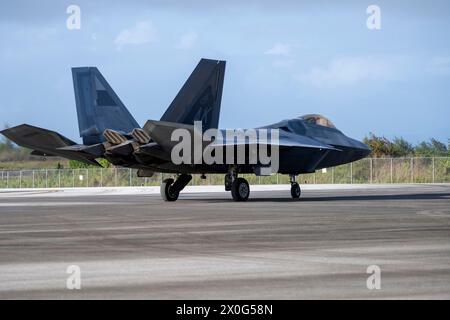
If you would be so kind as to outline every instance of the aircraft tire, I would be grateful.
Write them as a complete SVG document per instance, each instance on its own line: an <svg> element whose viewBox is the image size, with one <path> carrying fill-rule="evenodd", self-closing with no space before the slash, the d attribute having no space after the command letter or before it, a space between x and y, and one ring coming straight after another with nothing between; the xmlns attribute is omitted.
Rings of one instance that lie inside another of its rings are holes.
<svg viewBox="0 0 450 320"><path fill-rule="evenodd" d="M248 183L246 179L242 178L238 178L233 181L231 191L232 196L235 201L244 201L248 200L250 193L250 188Z"/></svg>
<svg viewBox="0 0 450 320"><path fill-rule="evenodd" d="M171 190L172 185L174 182L175 181L171 178L170 178L163 180L163 181L160 188L160 192L161 196L164 201L175 201L178 199L179 193L178 191L172 190Z"/></svg>
<svg viewBox="0 0 450 320"><path fill-rule="evenodd" d="M297 199L299 198L301 194L301 190L299 184L297 182L293 182L291 185L291 196L293 199Z"/></svg>

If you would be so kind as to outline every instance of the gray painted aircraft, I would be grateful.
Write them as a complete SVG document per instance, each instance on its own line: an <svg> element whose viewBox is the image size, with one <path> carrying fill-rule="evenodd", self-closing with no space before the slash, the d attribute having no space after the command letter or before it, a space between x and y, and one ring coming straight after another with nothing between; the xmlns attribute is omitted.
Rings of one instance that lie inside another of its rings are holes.
<svg viewBox="0 0 450 320"><path fill-rule="evenodd" d="M141 177L150 177L156 172L175 174L176 180L170 178L163 181L161 185L161 197L167 201L177 201L180 191L192 180L192 174L201 174L204 179L205 174L220 173L225 174L225 190L230 191L234 200L243 201L248 199L250 192L249 183L238 174L253 173L266 176L270 170L258 159L256 163L249 163L249 146L256 143L260 149L262 143L248 139L241 142L234 138L211 142L214 148L225 148L225 156L229 149L244 145L247 151L245 162L238 162L235 155L232 162L208 164L203 162L194 164L176 164L172 161L171 153L176 142L171 141L171 135L177 128L185 128L192 132L194 121L201 121L203 131L218 128L221 100L225 69L225 61L202 59L199 63L159 121L148 120L142 129L96 67L72 68L76 104L80 136L84 144L79 144L53 131L25 124L3 130L2 134L19 145L33 150L31 154L42 156L59 156L80 161L92 165L100 166L96 159L105 158L114 165L138 169L137 175ZM257 133L263 129L278 129L279 138L275 145L265 142L266 147L277 147L279 158L278 173L290 175L291 196L295 199L300 197L301 191L296 179L297 175L356 161L368 155L371 151L365 144L346 136L340 131L325 117L313 114L286 120L256 129Z"/></svg>

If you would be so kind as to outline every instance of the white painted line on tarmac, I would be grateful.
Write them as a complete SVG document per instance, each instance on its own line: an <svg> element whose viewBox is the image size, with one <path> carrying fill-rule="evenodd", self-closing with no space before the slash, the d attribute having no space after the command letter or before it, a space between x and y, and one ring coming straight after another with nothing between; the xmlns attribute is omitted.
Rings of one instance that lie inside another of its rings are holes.
<svg viewBox="0 0 450 320"><path fill-rule="evenodd" d="M150 187L100 187L78 188L59 188L37 189L0 189L0 198L19 197L34 197L73 196L79 196L118 195L137 195L160 194L160 186L152 186ZM450 187L449 183L445 184L310 184L300 185L303 191L349 190L363 190L374 189L378 190L393 189L397 190L402 189L404 190L413 189L419 190L427 186L437 186ZM225 192L224 186L220 185L206 186L188 186L181 192L185 194L190 193L210 193ZM266 191L290 191L290 184L279 184L277 185L251 185L251 192Z"/></svg>

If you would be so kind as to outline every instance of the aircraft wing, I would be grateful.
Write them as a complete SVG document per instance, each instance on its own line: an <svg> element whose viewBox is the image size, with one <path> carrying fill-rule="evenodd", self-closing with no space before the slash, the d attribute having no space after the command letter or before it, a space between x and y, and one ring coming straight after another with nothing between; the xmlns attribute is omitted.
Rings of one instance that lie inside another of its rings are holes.
<svg viewBox="0 0 450 320"><path fill-rule="evenodd" d="M258 139L246 137L242 138L234 137L228 138L225 131L221 130L223 139L214 141L213 143L203 142L203 146L209 148L228 147L232 146L260 144L292 148L306 148L322 150L328 150L341 151L341 150L317 140L302 135L286 134L281 133L277 143L273 143L269 138L268 143L261 142ZM171 141L171 136L173 131L180 128L188 130L193 135L197 131L194 131L194 126L190 125L162 121L148 120L144 127L144 129L148 134L164 151L169 152L179 141Z"/></svg>
<svg viewBox="0 0 450 320"><path fill-rule="evenodd" d="M100 164L96 161L94 156L86 153L82 150L84 146L80 145L56 132L26 124L23 124L18 126L6 129L0 132L6 137L18 145L31 149L33 155L50 156L61 156L66 158L80 161L88 164L100 166Z"/></svg>
<svg viewBox="0 0 450 320"><path fill-rule="evenodd" d="M329 150L342 151L332 146L308 137L300 135L281 135L276 143L271 142L269 138L267 143L254 139L249 138L243 139L236 138L232 139L227 139L226 137L221 141L218 140L208 146L213 148L218 147L225 147L243 145L257 145L261 144L282 147L292 147L305 148L318 149Z"/></svg>
<svg viewBox="0 0 450 320"><path fill-rule="evenodd" d="M169 149L179 142L177 141L171 141L170 137L173 131L177 129L187 129L193 136L194 132L194 126L184 124L162 121L148 120L143 129L149 134L152 139L165 149ZM282 135L279 137L277 145L281 147L297 147L318 149L342 151L332 146L314 139L301 135ZM236 137L228 139L224 130L221 130L223 138L222 140L218 140L211 144L209 144L209 147L223 147L235 145L240 145L261 144L276 145L273 143L262 143L256 139L252 139L247 137L244 139L240 139Z"/></svg>

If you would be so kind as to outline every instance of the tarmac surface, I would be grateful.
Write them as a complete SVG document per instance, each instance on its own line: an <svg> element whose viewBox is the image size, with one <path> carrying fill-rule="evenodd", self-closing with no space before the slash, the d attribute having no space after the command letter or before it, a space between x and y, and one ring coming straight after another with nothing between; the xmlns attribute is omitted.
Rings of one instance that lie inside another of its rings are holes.
<svg viewBox="0 0 450 320"><path fill-rule="evenodd" d="M233 202L228 192L182 194L176 203L164 203L157 194L121 194L81 192L69 195L56 191L0 192L0 299L92 299L330 299L409 299L450 299L450 184L374 187L370 186L323 190L304 190L300 201L291 200L289 191L252 191L249 201L244 203ZM68 267L72 265L79 266L81 273L81 289L67 290ZM367 268L373 265L380 267L381 288L369 290L367 286Z"/></svg>

